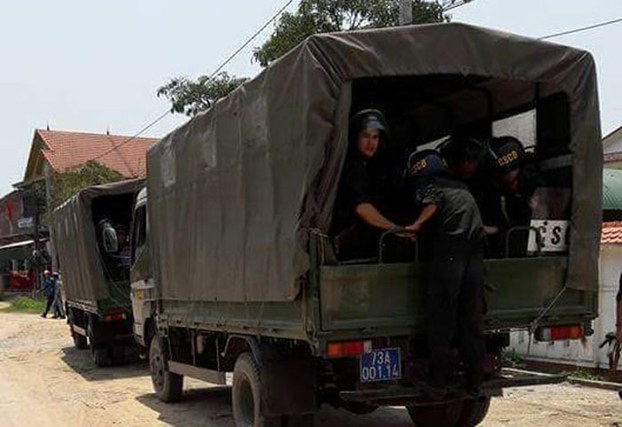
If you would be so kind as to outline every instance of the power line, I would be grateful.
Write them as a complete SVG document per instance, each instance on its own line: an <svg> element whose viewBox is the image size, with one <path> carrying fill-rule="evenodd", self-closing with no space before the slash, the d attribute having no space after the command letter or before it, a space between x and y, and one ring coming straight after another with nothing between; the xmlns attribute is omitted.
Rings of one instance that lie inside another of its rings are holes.
<svg viewBox="0 0 622 427"><path fill-rule="evenodd" d="M206 82L210 81L228 64L257 37L266 28L283 13L283 12L294 0L289 0L264 24L232 54L210 74ZM141 129L137 133L121 142L120 144L115 146L92 159L97 160L107 155L140 136L149 129L158 123L172 112L168 109L166 111ZM622 22L622 18L603 22L596 24L562 32L548 35L538 38L540 40L544 40L562 36L586 31ZM463 0L443 9L443 13L452 10L473 2L475 0Z"/></svg>
<svg viewBox="0 0 622 427"><path fill-rule="evenodd" d="M548 39L562 36L576 33L585 31L610 25L622 22L622 18L618 18L618 19L607 21L592 25L557 33L552 34L538 38L540 40L544 40Z"/></svg>
<svg viewBox="0 0 622 427"><path fill-rule="evenodd" d="M288 0L281 8L248 39L232 54L210 74L205 83L210 81L245 48L266 28L279 17L294 0ZM140 136L149 129L158 123L171 113L170 109L167 110L151 122L142 128L132 136L124 140L119 144L115 146L108 150L92 159L93 160L97 160L107 155Z"/></svg>

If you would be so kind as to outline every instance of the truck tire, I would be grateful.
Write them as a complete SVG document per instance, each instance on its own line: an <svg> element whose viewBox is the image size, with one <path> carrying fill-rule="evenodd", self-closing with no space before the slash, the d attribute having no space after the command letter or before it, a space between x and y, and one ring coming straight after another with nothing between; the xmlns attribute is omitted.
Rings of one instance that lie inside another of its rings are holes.
<svg viewBox="0 0 622 427"><path fill-rule="evenodd" d="M89 322L87 329L87 334L91 358L95 364L99 367L106 367L111 366L112 360L108 350L108 348L97 348L94 330L92 322Z"/></svg>
<svg viewBox="0 0 622 427"><path fill-rule="evenodd" d="M237 358L234 368L232 386L232 403L234 423L236 427L281 427L281 417L277 417L269 418L264 415L261 400L261 389L262 389L260 368L250 353L243 353Z"/></svg>
<svg viewBox="0 0 622 427"><path fill-rule="evenodd" d="M73 330L74 322L74 314L73 309L69 309L69 308L65 302L67 317L67 322L70 326L70 330L75 347L80 350L88 349L88 344L86 336L81 335Z"/></svg>
<svg viewBox="0 0 622 427"><path fill-rule="evenodd" d="M88 347L87 337L84 336L74 331L72 331L72 336L74 344L77 349L82 350L87 349Z"/></svg>
<svg viewBox="0 0 622 427"><path fill-rule="evenodd" d="M485 396L475 400L470 399L464 402L463 407L459 421L457 426L464 427L474 427L480 424L486 416L490 406L491 400L491 396Z"/></svg>
<svg viewBox="0 0 622 427"><path fill-rule="evenodd" d="M160 339L156 335L151 341L149 353L149 361L151 377L155 393L161 401L169 403L180 401L183 391L183 376L178 374L173 373L168 370L168 354Z"/></svg>
<svg viewBox="0 0 622 427"><path fill-rule="evenodd" d="M379 407L376 405L368 404L359 402L349 401L340 402L340 406L344 409L354 414L361 415L369 414L375 411Z"/></svg>
<svg viewBox="0 0 622 427"><path fill-rule="evenodd" d="M440 426L449 427L453 427L460 426L459 421L462 414L462 400L425 405L406 406L412 421L416 427L436 427Z"/></svg>

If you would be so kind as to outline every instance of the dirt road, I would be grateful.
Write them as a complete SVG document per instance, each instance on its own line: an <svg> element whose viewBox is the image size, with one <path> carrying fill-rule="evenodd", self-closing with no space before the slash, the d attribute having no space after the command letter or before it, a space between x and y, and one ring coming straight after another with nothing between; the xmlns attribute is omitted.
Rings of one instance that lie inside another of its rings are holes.
<svg viewBox="0 0 622 427"><path fill-rule="evenodd" d="M102 369L96 367L89 359L87 352L73 349L67 326L63 321L41 318L35 315L0 313L0 426L5 427L38 425L47 427L90 426L194 426L233 427L228 387L210 387L206 383L187 381L184 402L168 405L160 403L153 395L146 364ZM622 402L614 392L566 385L507 390L504 398L494 398L490 413L483 425L494 426L622 426ZM341 410L323 408L316 420L316 426L337 427L411 427L407 412L402 408L384 408L366 416L355 416Z"/></svg>

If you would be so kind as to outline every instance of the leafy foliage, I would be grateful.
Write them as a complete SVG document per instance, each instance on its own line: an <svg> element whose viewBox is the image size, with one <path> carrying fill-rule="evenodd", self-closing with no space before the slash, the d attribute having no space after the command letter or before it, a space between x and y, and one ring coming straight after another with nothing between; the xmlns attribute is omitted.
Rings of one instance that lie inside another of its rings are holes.
<svg viewBox="0 0 622 427"><path fill-rule="evenodd" d="M77 168L61 173L53 172L51 185L52 207L53 209L75 194L86 187L123 180L122 175L115 171L95 161L88 161L87 163Z"/></svg>
<svg viewBox="0 0 622 427"><path fill-rule="evenodd" d="M248 79L236 77L225 72L221 72L211 79L207 76L201 76L195 81L185 77L179 77L173 78L165 85L158 89L157 95L168 98L172 103L171 112L182 113L188 116L193 116L204 110L209 108L213 102L226 95Z"/></svg>
<svg viewBox="0 0 622 427"><path fill-rule="evenodd" d="M371 28L391 27L399 25L399 0L301 0L296 12L282 14L271 37L261 46L254 50L253 57L261 66L265 67L313 34ZM214 101L226 95L248 79L222 72L211 79L207 76L201 76L195 80L185 77L172 78L168 83L158 89L157 95L168 99L171 103L171 112L182 113L188 116L193 116L210 107ZM458 4L466 3L472 0L413 0L412 5L413 24L434 23L448 21L449 17L443 10Z"/></svg>
<svg viewBox="0 0 622 427"><path fill-rule="evenodd" d="M279 20L271 37L260 47L254 50L253 58L264 67L290 50L309 36L320 33L395 26L399 25L399 0L302 0L296 13L284 13ZM449 16L444 14L444 9L458 2L458 0L433 1L413 0L412 7L413 24L417 24L441 22L449 20Z"/></svg>

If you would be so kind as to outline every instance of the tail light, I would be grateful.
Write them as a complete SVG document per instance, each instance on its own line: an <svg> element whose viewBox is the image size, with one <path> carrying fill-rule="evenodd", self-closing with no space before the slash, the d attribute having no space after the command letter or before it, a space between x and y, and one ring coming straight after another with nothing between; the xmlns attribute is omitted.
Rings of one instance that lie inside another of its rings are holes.
<svg viewBox="0 0 622 427"><path fill-rule="evenodd" d="M578 325L567 325L563 326L541 327L536 330L535 335L536 340L541 341L547 341L552 342L552 341L576 339L582 338L585 335L582 326Z"/></svg>
<svg viewBox="0 0 622 427"><path fill-rule="evenodd" d="M326 355L330 358L334 358L351 357L358 356L366 352L371 351L372 347L371 341L346 341L342 342L332 342L328 343Z"/></svg>
<svg viewBox="0 0 622 427"><path fill-rule="evenodd" d="M113 314L108 314L104 315L104 321L106 322L110 322L126 320L127 318L126 314L124 313L117 313Z"/></svg>

